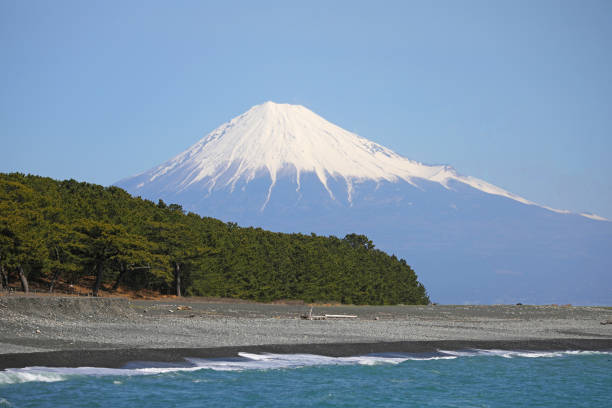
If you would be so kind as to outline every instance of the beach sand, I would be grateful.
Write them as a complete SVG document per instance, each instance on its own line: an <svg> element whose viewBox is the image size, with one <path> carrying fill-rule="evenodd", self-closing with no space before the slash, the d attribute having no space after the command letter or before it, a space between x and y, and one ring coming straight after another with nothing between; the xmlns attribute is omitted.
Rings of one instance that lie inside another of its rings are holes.
<svg viewBox="0 0 612 408"><path fill-rule="evenodd" d="M612 309L603 307L493 305L489 306L360 306L314 305L313 315L344 314L357 315L355 319L302 320L300 316L309 312L311 306L300 304L269 304L189 298L158 300L130 300L123 298L102 298L7 295L0 297L0 369L40 365L73 367L81 366L120 367L130 361L180 362L184 357L231 357L240 352L306 353L334 356L344 356L388 352L428 352L442 349L589 350L612 350L612 324L600 324L612 319Z"/></svg>

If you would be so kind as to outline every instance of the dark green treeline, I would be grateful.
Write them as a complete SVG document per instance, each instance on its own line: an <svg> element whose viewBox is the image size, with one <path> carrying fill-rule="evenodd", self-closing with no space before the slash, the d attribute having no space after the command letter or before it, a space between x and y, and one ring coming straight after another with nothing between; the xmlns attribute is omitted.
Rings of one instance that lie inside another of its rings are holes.
<svg viewBox="0 0 612 408"><path fill-rule="evenodd" d="M310 235L275 233L256 228L244 228L192 213L185 214L181 206L134 198L122 189L78 182L73 180L61 181L30 175L0 173L0 254L1 282L6 283L6 278L45 282L52 286L60 280L75 284L89 276L95 295L100 288L116 289L119 285L133 289L149 289L165 293L238 298L268 301L283 299L300 299L306 301L332 301L357 304L425 304L429 302L425 289L407 263L376 249L370 240L362 235L350 234L343 239Z"/></svg>

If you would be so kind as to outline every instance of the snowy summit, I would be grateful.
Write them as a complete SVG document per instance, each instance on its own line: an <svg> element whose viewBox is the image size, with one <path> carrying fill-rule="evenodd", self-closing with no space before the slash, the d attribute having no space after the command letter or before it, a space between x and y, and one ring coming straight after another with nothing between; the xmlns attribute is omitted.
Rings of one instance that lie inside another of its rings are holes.
<svg viewBox="0 0 612 408"><path fill-rule="evenodd" d="M248 182L261 175L268 175L270 182L266 199L262 206L262 210L269 200L280 174L292 174L296 181L296 189L300 190L300 177L305 173L314 173L333 199L334 194L327 184L330 178L345 180L348 201L352 202L353 185L369 180L393 182L403 180L415 186L420 179L435 182L448 188L451 180L460 182L487 193L506 197L525 204L538 205L532 202L477 178L459 175L452 167L443 165L427 165L403 157L387 148L333 124L303 106L267 102L253 107L243 114L218 127L184 152L156 167L134 177L139 179L137 190L154 183L159 184L160 189L179 191L198 185L208 192L224 188L234 189L239 180ZM541 206L552 211L563 213L568 212Z"/></svg>
<svg viewBox="0 0 612 408"><path fill-rule="evenodd" d="M302 106L266 102L223 124L181 154L150 170L116 183L133 195L152 200L180 204L184 210L244 226L258 227L277 232L330 235L341 237L351 233L365 234L378 248L406 259L419 273L420 279L436 298L447 303L535 303L610 304L610 248L612 244L612 224L593 214L576 214L541 206L477 178L460 175L450 166L424 164L404 157L383 146L341 128Z"/></svg>

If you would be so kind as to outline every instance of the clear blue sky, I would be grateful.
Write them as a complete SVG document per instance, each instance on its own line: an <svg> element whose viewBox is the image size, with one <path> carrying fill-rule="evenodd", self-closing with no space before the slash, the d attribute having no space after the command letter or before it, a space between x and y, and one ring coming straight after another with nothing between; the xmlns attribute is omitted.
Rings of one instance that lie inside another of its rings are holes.
<svg viewBox="0 0 612 408"><path fill-rule="evenodd" d="M107 185L153 166L184 150L218 125L266 100L304 105L331 121L420 162L453 165L460 173L481 178L539 203L574 211L591 211L612 219L612 1L384 1L380 2L336 1L62 1L0 0L0 171L33 173L60 179L71 178Z"/></svg>

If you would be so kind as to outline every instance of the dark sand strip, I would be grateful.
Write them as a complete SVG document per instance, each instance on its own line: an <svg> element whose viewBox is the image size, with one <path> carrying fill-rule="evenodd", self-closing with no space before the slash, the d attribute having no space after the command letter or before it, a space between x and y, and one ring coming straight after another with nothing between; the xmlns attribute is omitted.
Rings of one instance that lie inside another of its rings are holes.
<svg viewBox="0 0 612 408"><path fill-rule="evenodd" d="M93 350L69 350L46 352L5 354L0 356L0 369L37 366L60 367L97 367L120 368L129 362L142 361L172 363L183 362L185 357L202 358L221 358L236 357L239 352L262 353L295 354L300 353L322 355L334 357L355 356L376 353L424 353L445 350L485 349L559 351L574 350L612 350L612 339L546 339L544 340L500 340L487 341L453 340L362 343L296 344L199 348L168 348L142 349L138 348Z"/></svg>

